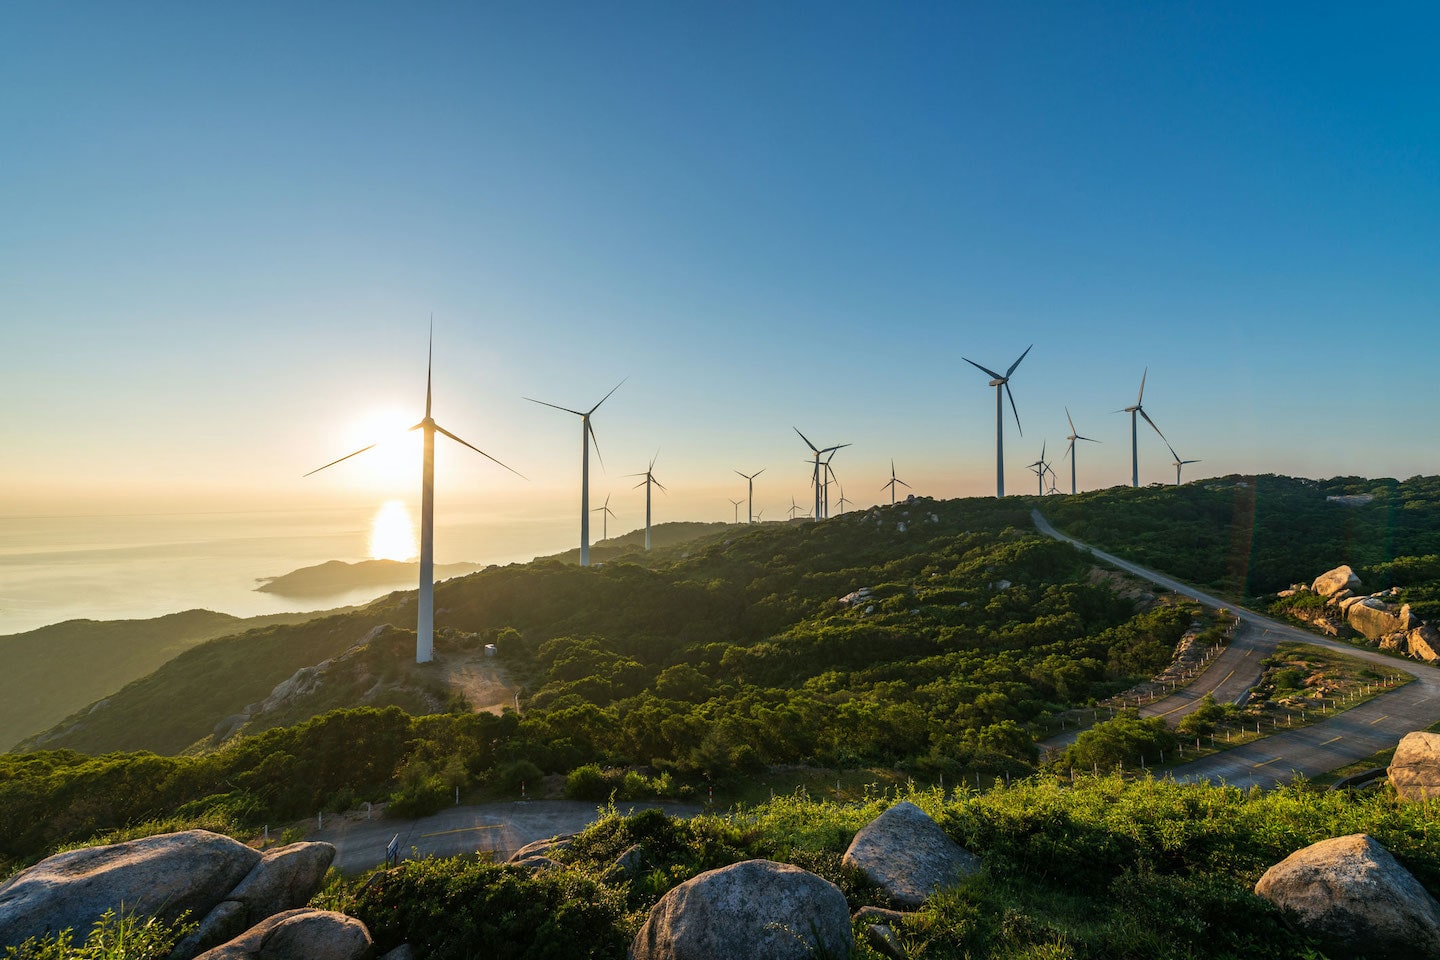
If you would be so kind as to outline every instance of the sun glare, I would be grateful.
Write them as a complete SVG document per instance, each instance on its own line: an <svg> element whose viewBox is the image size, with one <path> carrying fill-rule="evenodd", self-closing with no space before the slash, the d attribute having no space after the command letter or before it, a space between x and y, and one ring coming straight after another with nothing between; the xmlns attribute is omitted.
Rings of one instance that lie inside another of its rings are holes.
<svg viewBox="0 0 1440 960"><path fill-rule="evenodd" d="M413 559L417 553L414 528L403 500L388 500L378 509L372 521L369 542L369 552L372 559L404 561Z"/></svg>

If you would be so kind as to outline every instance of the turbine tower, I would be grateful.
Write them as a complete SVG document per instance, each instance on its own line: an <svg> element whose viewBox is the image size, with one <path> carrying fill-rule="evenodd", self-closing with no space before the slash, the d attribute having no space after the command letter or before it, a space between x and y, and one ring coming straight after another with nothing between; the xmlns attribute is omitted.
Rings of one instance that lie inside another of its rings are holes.
<svg viewBox="0 0 1440 960"><path fill-rule="evenodd" d="M1142 374L1142 378L1136 404L1116 412L1129 413L1131 418L1132 448L1132 487L1138 487L1138 443L1137 414L1148 423L1168 446L1168 441L1143 408L1143 393L1148 372L1148 366Z"/></svg>
<svg viewBox="0 0 1440 960"><path fill-rule="evenodd" d="M744 499L735 500L737 499L732 499L728 501L731 502L735 509L734 516L734 523L738 524L738 508L740 504L746 502Z"/></svg>
<svg viewBox="0 0 1440 960"><path fill-rule="evenodd" d="M427 357L427 381L424 419L408 429L422 431L423 439L421 527L421 544L417 618L416 663L427 663L433 659L433 607L434 577L433 534L434 446L435 434L439 433L469 448L518 476L523 476L500 461L440 426L432 418L433 325L432 324L431 344ZM378 441L303 475L307 477L370 450L377 445Z"/></svg>
<svg viewBox="0 0 1440 960"><path fill-rule="evenodd" d="M791 506L788 510L789 516L789 520L794 521L796 513L802 512L803 508L799 507L792 495L792 501Z"/></svg>
<svg viewBox="0 0 1440 960"><path fill-rule="evenodd" d="M992 378L989 385L996 388L997 497L1004 497L1003 441L1003 412L1002 391L1008 395L1019 433L1023 436L1023 430L1020 425L1018 414L1009 385L1009 379L1028 353L1033 347L1032 343L1007 370L1003 376L966 358L963 359Z"/></svg>
<svg viewBox="0 0 1440 960"><path fill-rule="evenodd" d="M1181 485L1181 469L1185 465L1202 462L1201 460L1182 460L1171 445L1167 442L1167 446L1170 450L1174 459L1173 465L1176 467L1176 486Z"/></svg>
<svg viewBox="0 0 1440 960"><path fill-rule="evenodd" d="M823 476L824 480L823 485L823 518L828 519L830 515L829 512L829 504L828 489L831 482L834 481L838 483L838 479L835 474L831 463L836 451L832 451L823 464L824 470Z"/></svg>
<svg viewBox="0 0 1440 960"><path fill-rule="evenodd" d="M1047 441L1042 441L1042 451L1039 459L1026 467L1036 474L1039 483L1038 492L1038 496L1043 496L1045 492L1044 485L1045 472L1049 469L1049 465L1045 460L1045 454Z"/></svg>
<svg viewBox="0 0 1440 960"><path fill-rule="evenodd" d="M763 473L765 468L749 475L744 474L737 470L735 472L743 478L747 480L748 487L747 498L747 507L748 523L753 523L757 518L753 509L753 479Z"/></svg>
<svg viewBox="0 0 1440 960"><path fill-rule="evenodd" d="M645 538L645 550L649 551L651 547L651 485L658 487L664 492L668 492L666 488L657 480L653 476L653 468L655 461L658 457L658 449L656 455L651 460L646 472L629 475L633 477L638 476L645 478L634 487L646 487L646 515Z"/></svg>
<svg viewBox="0 0 1440 960"><path fill-rule="evenodd" d="M1084 440L1088 442L1101 442L1096 440L1078 435L1067 407L1066 413L1071 432L1068 438L1069 444L1065 455L1070 457L1071 465L1072 495L1077 493L1076 475L1075 444L1077 440Z"/></svg>
<svg viewBox="0 0 1440 960"><path fill-rule="evenodd" d="M608 539L608 518L615 516L608 506L611 495L607 493L606 499L601 508L595 508L590 512L597 512L602 513L602 542Z"/></svg>
<svg viewBox="0 0 1440 960"><path fill-rule="evenodd" d="M822 454L831 453L852 444L847 443L824 448L818 448L805 437L796 427L795 431L812 451L814 457L812 482L815 489L815 509L814 516L817 522L821 516L822 493L821 484L821 471L822 462L820 458ZM828 460L824 462L828 464Z"/></svg>
<svg viewBox="0 0 1440 960"><path fill-rule="evenodd" d="M841 515L843 515L845 511L845 507L847 503L853 503L854 501L848 499L844 496L843 489L843 484L840 488L840 496L838 502Z"/></svg>
<svg viewBox="0 0 1440 960"><path fill-rule="evenodd" d="M890 481L882 486L882 490L889 489L891 494L891 505L896 504L896 485L904 486L908 489L911 489L909 484L899 480L896 476L893 458L891 464L892 471Z"/></svg>
<svg viewBox="0 0 1440 960"><path fill-rule="evenodd" d="M585 413L531 398L523 398L532 402L579 416L582 423L582 466L580 566L589 566L589 516L590 510L588 506L589 451L591 440L595 440L597 457L599 457L598 440L594 436L591 416L629 377L619 383L596 404Z"/></svg>

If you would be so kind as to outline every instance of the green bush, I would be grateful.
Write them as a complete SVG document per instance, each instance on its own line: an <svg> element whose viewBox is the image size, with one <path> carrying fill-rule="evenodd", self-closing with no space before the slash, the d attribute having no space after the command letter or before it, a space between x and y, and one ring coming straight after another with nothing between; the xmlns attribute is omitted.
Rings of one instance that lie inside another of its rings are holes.
<svg viewBox="0 0 1440 960"><path fill-rule="evenodd" d="M598 801L607 799L614 788L611 780L601 768L593 764L587 764L576 768L567 775L564 793L567 798Z"/></svg>
<svg viewBox="0 0 1440 960"><path fill-rule="evenodd" d="M169 923L153 918L120 917L112 910L106 912L92 927L83 943L75 944L73 931L68 928L49 936L28 939L19 945L5 947L4 960L166 960L176 943L194 928L194 924Z"/></svg>

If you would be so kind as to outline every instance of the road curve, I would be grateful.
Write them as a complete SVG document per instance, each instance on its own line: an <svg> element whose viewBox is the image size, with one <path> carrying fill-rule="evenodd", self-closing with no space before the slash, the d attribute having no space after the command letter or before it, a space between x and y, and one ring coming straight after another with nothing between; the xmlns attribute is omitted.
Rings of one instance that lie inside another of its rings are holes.
<svg viewBox="0 0 1440 960"><path fill-rule="evenodd" d="M1440 668L1329 639L1213 596L1184 583L1092 547L1056 530L1038 510L1032 510L1032 520L1040 533L1072 545L1116 567L1209 607L1230 609L1242 623L1234 642L1207 668L1217 700L1232 701L1259 678L1259 661L1281 641L1304 643L1341 652L1391 670L1415 676L1416 681L1318 724L1287 731L1170 770L1176 779L1222 781L1234 784L1270 787L1291 780L1298 774L1316 776L1391 747L1408 732L1425 729L1440 721ZM1208 689L1199 682L1142 710L1145 715L1182 716Z"/></svg>

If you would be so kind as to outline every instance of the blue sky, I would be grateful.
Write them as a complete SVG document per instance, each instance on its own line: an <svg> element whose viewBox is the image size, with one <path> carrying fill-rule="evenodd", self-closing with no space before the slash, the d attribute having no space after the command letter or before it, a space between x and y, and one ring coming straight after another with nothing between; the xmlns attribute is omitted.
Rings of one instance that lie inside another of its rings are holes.
<svg viewBox="0 0 1440 960"><path fill-rule="evenodd" d="M1148 365L1147 408L1198 476L1232 471L1405 476L1435 472L1440 261L1440 62L1432 55L1439 17L1429 5L1247 4L311 4L15 4L0 11L0 388L6 399L1 513L129 508L138 504L304 504L414 493L414 470L364 465L301 482L298 474L365 443L379 410L421 416L426 322L435 315L437 420L533 478L524 485L458 449L441 453L442 496L543 512L570 510L578 477L577 425L520 397L585 408L629 375L595 420L607 466L592 489L632 497L618 475L641 470L658 447L671 515L721 520L744 485L730 470L768 468L757 506L805 498L808 474L792 424L823 443L853 442L835 461L848 496L878 500L890 459L919 492L950 496L994 492L993 395L962 356L999 369L1035 342L1013 383L1025 436L1007 424L1008 488L1031 491L1023 465L1063 444L1066 404L1082 433L1105 441L1082 451L1082 488L1129 480L1127 405ZM1142 482L1173 479L1167 450L1142 435Z"/></svg>

